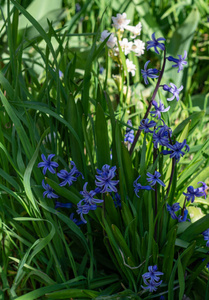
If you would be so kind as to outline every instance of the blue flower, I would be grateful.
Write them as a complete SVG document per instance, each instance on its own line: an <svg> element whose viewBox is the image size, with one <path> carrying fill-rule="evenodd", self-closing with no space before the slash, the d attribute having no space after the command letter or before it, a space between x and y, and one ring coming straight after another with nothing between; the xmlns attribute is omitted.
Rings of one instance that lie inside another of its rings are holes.
<svg viewBox="0 0 209 300"><path fill-rule="evenodd" d="M84 224L84 222L82 221L77 220L79 219L74 218L74 213L71 213L70 215L70 219L78 226L82 224Z"/></svg>
<svg viewBox="0 0 209 300"><path fill-rule="evenodd" d="M187 219L188 211L189 210L185 209L184 212L183 216L178 216L178 221L180 222L184 222L188 220L189 221L191 220Z"/></svg>
<svg viewBox="0 0 209 300"><path fill-rule="evenodd" d="M171 207L168 203L167 206L167 210L170 214L172 219L178 219L176 215L175 216L175 212L177 212L180 208L180 207L179 203L174 203Z"/></svg>
<svg viewBox="0 0 209 300"><path fill-rule="evenodd" d="M83 199L82 199L85 203L90 205L98 203L101 203L105 200L97 199L92 198L98 193L94 190L91 190L89 193L86 189L88 182L86 182L83 187L83 191L80 192L80 194L85 198Z"/></svg>
<svg viewBox="0 0 209 300"><path fill-rule="evenodd" d="M38 168L40 167L44 167L43 169L43 173L45 176L47 169L53 174L55 174L56 173L54 169L52 168L57 168L59 166L58 163L51 161L51 159L56 155L54 154L50 154L46 160L46 158L44 154L41 154L41 159L42 157L43 162L38 163Z"/></svg>
<svg viewBox="0 0 209 300"><path fill-rule="evenodd" d="M79 215L80 213L80 216L81 220L85 223L86 223L88 222L84 219L83 214L88 214L90 210L95 210L97 207L97 205L92 205L86 204L82 205L83 200L81 200L77 205L77 209L76 211Z"/></svg>
<svg viewBox="0 0 209 300"><path fill-rule="evenodd" d="M139 175L137 179L134 181L133 185L135 189L134 190L135 193L137 197L139 197L138 194L139 190L155 190L150 186L143 186L139 183L137 183L138 179L142 176Z"/></svg>
<svg viewBox="0 0 209 300"><path fill-rule="evenodd" d="M95 176L98 181L95 180L95 185L101 189L100 193L110 192L117 192L117 188L114 186L118 184L119 180L112 180L112 179L115 175L116 166L110 168L110 166L106 164L102 167L102 170L97 169L97 173L100 174Z"/></svg>
<svg viewBox="0 0 209 300"><path fill-rule="evenodd" d="M205 190L207 190L209 188L206 184L205 182L199 181L201 182L197 182L199 183L197 184L202 183L202 187L199 187L199 191L203 193L202 197L203 196L205 196L205 199L207 195L206 194Z"/></svg>
<svg viewBox="0 0 209 300"><path fill-rule="evenodd" d="M165 45L163 43L159 43L159 41L165 41L165 38L161 37L157 39L155 37L155 33L153 33L152 36L152 41L148 41L147 44L148 44L147 48L147 52L150 48L154 47L154 51L158 54L159 54L159 52L157 48L157 47L164 51L165 49Z"/></svg>
<svg viewBox="0 0 209 300"><path fill-rule="evenodd" d="M205 241L207 241L206 246L209 247L209 228L202 233Z"/></svg>
<svg viewBox="0 0 209 300"><path fill-rule="evenodd" d="M150 123L148 118L144 119L140 122L141 125L139 127L140 130L144 130L145 133L149 133L147 132L153 133L153 131L152 131L148 128L154 127L156 126L156 122L154 121L150 121Z"/></svg>
<svg viewBox="0 0 209 300"><path fill-rule="evenodd" d="M61 170L58 174L57 172L57 176L62 179L65 180L58 185L62 186L66 186L64 185L69 184L69 186L71 186L74 180L75 181L78 179L72 175L74 175L74 174L71 169L71 171L70 172L65 171L67 170Z"/></svg>
<svg viewBox="0 0 209 300"><path fill-rule="evenodd" d="M171 61L175 62L177 64L171 66L174 67L178 67L178 74L182 69L183 71L183 65L185 65L188 63L185 60L187 56L187 52L185 50L184 52L184 56L182 59L182 55L178 55L179 59L174 58L171 56L167 57L168 60Z"/></svg>
<svg viewBox="0 0 209 300"><path fill-rule="evenodd" d="M55 209L59 208L57 207L66 208L72 208L72 203L63 203L56 201L55 204Z"/></svg>
<svg viewBox="0 0 209 300"><path fill-rule="evenodd" d="M185 147L187 152L188 152L190 148L189 147L186 143L186 139L182 142L184 143L180 143L176 141L176 143L174 145L168 144L168 148L172 149L170 150L163 150L162 152L164 155L171 154L170 157L171 158L175 158L176 162L178 162L179 161L181 156L183 157L185 154L186 153L181 150Z"/></svg>
<svg viewBox="0 0 209 300"><path fill-rule="evenodd" d="M165 184L158 178L161 177L161 174L157 171L156 170L153 176L151 173L147 172L147 176L151 178L147 178L147 181L150 182L151 187L152 186L156 184L157 183L158 183L164 187L165 187Z"/></svg>
<svg viewBox="0 0 209 300"><path fill-rule="evenodd" d="M169 106L166 108L164 108L164 105L160 99L159 107L156 101L154 100L152 103L156 110L154 111L149 112L152 114L153 114L154 117L158 117L159 120L161 117L161 112L167 112L170 108L170 106Z"/></svg>
<svg viewBox="0 0 209 300"><path fill-rule="evenodd" d="M45 190L43 194L43 197L48 196L46 197L50 199L53 198L59 198L59 196L55 194L53 189L49 184L45 184L44 180L42 180L42 185Z"/></svg>
<svg viewBox="0 0 209 300"><path fill-rule="evenodd" d="M154 146L157 150L158 146L158 144L162 146L164 146L168 147L169 143L169 139L168 137L172 135L172 130L166 125L162 125L164 126L158 126L155 130L153 134L153 140Z"/></svg>
<svg viewBox="0 0 209 300"><path fill-rule="evenodd" d="M174 95L170 98L167 98L167 101L171 101L175 99L175 97L178 102L179 100L179 94L182 89L183 89L183 85L180 85L182 86L178 89L173 83L170 83L171 87L170 87L167 85L163 85L163 90L167 91L173 94Z"/></svg>
<svg viewBox="0 0 209 300"><path fill-rule="evenodd" d="M104 67L100 67L99 70L99 74L103 74L104 70Z"/></svg>
<svg viewBox="0 0 209 300"><path fill-rule="evenodd" d="M75 181L76 181L78 176L81 175L83 179L84 178L81 172L78 171L74 162L72 161L71 160L71 165L73 166L71 170L70 171L70 172L65 171L67 170L62 170L58 173L57 174L58 177L64 180L64 181L59 184L61 186L66 186L64 185L69 184L69 186L71 186L74 180Z"/></svg>
<svg viewBox="0 0 209 300"><path fill-rule="evenodd" d="M75 13L78 13L81 9L81 7L79 3L76 3L75 6Z"/></svg>
<svg viewBox="0 0 209 300"><path fill-rule="evenodd" d="M187 201L190 201L191 199L191 203L193 203L195 199L195 197L200 197L205 196L206 199L206 195L205 190L206 189L208 188L206 184L203 182L199 182L197 183L202 183L203 185L204 186L195 189L193 186L189 186L187 189L187 193L183 193L186 197Z"/></svg>
<svg viewBox="0 0 209 300"><path fill-rule="evenodd" d="M150 60L146 62L144 66L144 70L141 70L142 75L144 79L145 84L149 84L148 79L147 81L147 77L152 78L156 78L159 76L154 74L156 74L160 71L156 69L148 69L147 71L147 65L149 64Z"/></svg>
<svg viewBox="0 0 209 300"><path fill-rule="evenodd" d="M128 127L126 127L126 132L124 141L129 143L132 144L134 140L134 130ZM132 124L131 120L128 120L127 123L129 126L132 126Z"/></svg>
<svg viewBox="0 0 209 300"><path fill-rule="evenodd" d="M148 269L149 272L144 273L142 276L144 282L147 286L146 287L142 286L143 289L147 289L151 292L156 291L158 286L160 286L162 282L158 276L164 275L164 273L157 271L157 265L153 265L155 266L149 266Z"/></svg>
<svg viewBox="0 0 209 300"><path fill-rule="evenodd" d="M114 204L117 209L117 207L121 208L122 204L121 206L121 198L119 194L117 193L111 193L111 197L113 198Z"/></svg>

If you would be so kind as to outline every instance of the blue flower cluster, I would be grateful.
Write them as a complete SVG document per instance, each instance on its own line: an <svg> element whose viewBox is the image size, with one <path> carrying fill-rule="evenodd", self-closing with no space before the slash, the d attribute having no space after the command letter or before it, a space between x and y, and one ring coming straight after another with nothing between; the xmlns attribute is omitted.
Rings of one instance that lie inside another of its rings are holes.
<svg viewBox="0 0 209 300"><path fill-rule="evenodd" d="M207 187L206 183L202 182L197 182L199 183L197 184L202 183L202 186L198 188L195 189L193 186L189 186L187 189L187 193L182 193L186 196L186 200L189 201L191 200L191 203L193 203L195 199L195 197L200 197L204 196L206 199L206 192L204 192L208 189L208 185Z"/></svg>
<svg viewBox="0 0 209 300"><path fill-rule="evenodd" d="M165 41L165 38L161 37L156 39L155 37L155 33L153 33L152 36L152 40L147 42L148 46L147 47L147 51L153 48L156 53L159 54L158 48L163 51L165 51L165 44L158 41ZM152 78L158 78L158 75L155 75L160 72L159 70L150 68L151 69L147 69L148 63L149 65L150 60L146 62L144 66L144 71L143 69L141 70L142 76L146 85L149 84L147 77L154 79ZM171 56L166 57L167 60L175 63L175 64L171 66L175 68L177 67L178 69L178 74L182 69L183 71L183 66L187 64L187 63L185 60L187 56L187 52L185 50L184 52L184 56L182 59L182 55L178 55L179 58L178 59ZM175 96L174 94L178 95L179 92L183 87L179 89L175 88L177 87L172 86L172 88L168 91L170 92ZM166 85L165 89L167 87ZM172 101L174 99L173 97Z"/></svg>
<svg viewBox="0 0 209 300"><path fill-rule="evenodd" d="M206 199L206 191L208 188L208 187L205 182L199 182L197 183L202 183L202 186L198 188L195 189L193 186L189 186L187 189L187 193L182 193L184 194L186 198L185 202L191 200L191 203L193 203L195 199L195 197L200 197L204 196ZM184 207L182 210L182 215L177 217L175 214L175 212L179 211L181 208L179 204L180 203L174 203L171 207L168 203L167 206L167 210L170 214L172 218L172 219L176 219L180 222L183 222L190 219L187 219L188 211L189 210L185 209L185 204Z"/></svg>
<svg viewBox="0 0 209 300"><path fill-rule="evenodd" d="M119 180L112 180L115 176L116 166L115 166L111 168L109 165L105 164L102 168L102 170L97 169L97 173L100 174L95 176L98 181L95 180L95 182L96 186L100 188L100 193L113 192L117 192L117 188L115 186L118 184Z"/></svg>
<svg viewBox="0 0 209 300"><path fill-rule="evenodd" d="M134 130L128 127L126 127L126 132L125 136L124 141L130 143L128 144L132 144L134 140ZM127 125L132 126L132 124L131 120L128 120L127 123Z"/></svg>
<svg viewBox="0 0 209 300"><path fill-rule="evenodd" d="M190 221L191 220L187 219L188 211L189 210L185 209L182 211L183 215L176 216L175 212L179 211L181 208L179 204L180 203L174 203L171 207L168 203L167 206L167 210L170 214L172 219L177 219L179 223L180 222Z"/></svg>
<svg viewBox="0 0 209 300"><path fill-rule="evenodd" d="M95 182L96 186L95 190L87 191L87 186L88 182L84 183L83 189L80 193L84 198L78 202L76 211L80 216L81 222L77 221L77 220L72 213L70 217L73 222L78 225L88 222L84 219L84 215L88 214L89 211L97 209L97 205L103 202L104 200L94 198L95 195L100 193L102 194L108 192L117 195L117 190L116 186L120 180L113 180L113 177L115 177L116 167L111 167L106 164L102 168L102 170L97 169L97 173ZM59 185L62 187L67 185L71 186L77 179L80 175L84 180L84 177L81 172L79 172L74 162L70 161L71 167L70 173L64 169L57 173L57 176L62 180ZM43 167L43 174L45 175L47 170L53 174L57 172L53 169L58 167L58 163L51 160L56 154L50 154L47 159L44 154L41 155L43 162L38 163L38 167ZM54 193L55 192L49 184L45 184L44 179L41 184L45 190L42 197L48 196L46 197L50 199L55 198L55 199L60 197ZM55 204L55 209L60 208L70 208L73 206L72 203L64 203L56 201ZM117 207L119 204L119 194L117 197Z"/></svg>
<svg viewBox="0 0 209 300"><path fill-rule="evenodd" d="M205 241L207 241L206 246L209 247L209 228L202 233Z"/></svg>
<svg viewBox="0 0 209 300"><path fill-rule="evenodd" d="M146 286L147 287L141 286L141 287L146 290L149 290L149 292L153 292L157 290L157 287L161 285L162 283L162 281L159 276L163 275L165 274L157 270L157 265L153 265L155 266L149 266L148 269L149 272L144 273L142 276L144 283Z"/></svg>
<svg viewBox="0 0 209 300"><path fill-rule="evenodd" d="M155 184L157 183L161 185L161 186L165 187L165 184L158 178L162 176L161 175L158 171L155 171L154 175L150 174L152 173L147 172L147 176L148 176L147 180L150 184L151 185L142 186L138 181L137 183L138 179L142 176L139 175L137 179L135 180L133 184L134 188L134 191L137 197L139 197L138 193L140 189L141 190L154 190L151 186L157 185Z"/></svg>

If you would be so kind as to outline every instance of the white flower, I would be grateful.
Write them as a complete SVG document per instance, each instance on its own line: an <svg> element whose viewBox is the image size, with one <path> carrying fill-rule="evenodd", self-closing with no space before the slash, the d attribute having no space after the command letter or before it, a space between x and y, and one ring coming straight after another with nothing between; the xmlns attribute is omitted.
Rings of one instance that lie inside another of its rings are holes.
<svg viewBox="0 0 209 300"><path fill-rule="evenodd" d="M133 62L128 59L126 59L126 64L128 73L129 72L131 72L132 76L135 76L136 67L133 63Z"/></svg>
<svg viewBox="0 0 209 300"><path fill-rule="evenodd" d="M130 22L130 20L127 20L126 17L126 13L122 13L124 14L117 14L117 17L112 17L113 23L112 25L117 29L124 30L124 29Z"/></svg>
<svg viewBox="0 0 209 300"><path fill-rule="evenodd" d="M135 40L133 45L132 48L132 52L133 50L136 54L136 56L142 56L140 55L144 54L145 47L145 43L139 39Z"/></svg>
<svg viewBox="0 0 209 300"><path fill-rule="evenodd" d="M115 35L113 34L110 35L111 34L107 31L109 30L104 30L101 34L100 42L101 40L102 42L109 36L109 38L107 42L107 46L110 48L113 48L115 45L117 41L117 38L113 36Z"/></svg>
<svg viewBox="0 0 209 300"><path fill-rule="evenodd" d="M125 55L129 54L131 51L132 50L133 42L129 42L127 38L123 38L123 40L121 41L119 41L119 43L121 47L121 48Z"/></svg>
<svg viewBox="0 0 209 300"><path fill-rule="evenodd" d="M142 27L142 25L140 21L136 26L133 26L127 25L125 29L129 31L135 35L131 36L132 40L134 38L136 38L136 36L140 35Z"/></svg>

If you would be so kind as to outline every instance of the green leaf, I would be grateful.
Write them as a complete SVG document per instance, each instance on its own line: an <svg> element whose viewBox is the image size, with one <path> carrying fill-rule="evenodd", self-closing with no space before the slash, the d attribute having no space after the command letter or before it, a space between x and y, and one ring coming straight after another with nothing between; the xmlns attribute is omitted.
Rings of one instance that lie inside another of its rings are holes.
<svg viewBox="0 0 209 300"><path fill-rule="evenodd" d="M184 50L185 52L186 50L188 54L190 48L191 42L195 33L199 20L199 13L197 9L193 9L190 13L186 19L176 30L171 38L170 42L167 48L167 56L173 56L174 58L178 58L177 54L178 55L180 55L184 56ZM182 80L185 70L185 69L178 73L178 77L177 74L177 68L172 68L173 62L171 62L167 61L166 66L166 70L165 75L167 78L167 80L173 80L171 81L176 83L175 84L178 88L182 84Z"/></svg>
<svg viewBox="0 0 209 300"><path fill-rule="evenodd" d="M166 281L169 281L169 279L171 275L173 264L174 257L175 243L177 230L177 226L176 226L172 228L168 234L168 241L164 248L165 248L165 250L163 262L163 271Z"/></svg>
<svg viewBox="0 0 209 300"><path fill-rule="evenodd" d="M90 252L86 239L84 235L78 226L68 217L67 217L61 213L54 209L49 207L44 204L40 204L45 210L55 215L61 220L68 226L70 230L72 230L79 239L89 254L90 254Z"/></svg>
<svg viewBox="0 0 209 300"><path fill-rule="evenodd" d="M118 227L119 225L119 217L118 210L116 208L112 197L108 194L109 195L105 195L105 201L104 199L105 203L104 206L109 218L111 223L115 223Z"/></svg>
<svg viewBox="0 0 209 300"><path fill-rule="evenodd" d="M200 234L208 228L209 220L209 215L207 215L205 216L189 226L180 236L181 239L186 241L190 241L194 239L199 234Z"/></svg>
<svg viewBox="0 0 209 300"><path fill-rule="evenodd" d="M178 279L180 287L179 294L179 299L183 299L185 287L185 283L184 274L183 268L182 266L180 257L179 256L178 263Z"/></svg>
<svg viewBox="0 0 209 300"><path fill-rule="evenodd" d="M70 94L68 98L66 107L64 113L64 114L66 120L74 130L78 135L79 133L79 129L78 131L79 126L81 123L81 117L79 114L78 108L75 102L75 100L72 94ZM79 143L72 133L70 131L69 136L69 140L70 148L72 155L72 159L75 163L78 169L82 173L84 173L84 167L82 163L82 154L79 150ZM80 134L79 138L81 145L82 143L82 148L84 148L83 145L82 137Z"/></svg>
<svg viewBox="0 0 209 300"><path fill-rule="evenodd" d="M4 104L5 109L9 116L11 120L14 124L16 130L22 143L23 147L28 158L31 158L33 151L30 141L27 134L24 129L19 119L16 114L14 109L10 104L0 89L0 96L3 106Z"/></svg>
<svg viewBox="0 0 209 300"><path fill-rule="evenodd" d="M64 290L55 292L48 294L44 295L48 298L53 299L68 299L76 297L77 298L88 298L92 299L98 296L99 294L100 293L92 290L78 289L66 289L68 290Z"/></svg>
<svg viewBox="0 0 209 300"><path fill-rule="evenodd" d="M96 110L95 133L96 135L96 140L97 148L96 146L97 152L97 158L98 168L101 169L103 165L108 164L110 164L110 153L108 137L107 124L105 118L104 112L100 104L98 102Z"/></svg>
<svg viewBox="0 0 209 300"><path fill-rule="evenodd" d="M194 252L196 244L196 241L194 241L184 252L184 256L181 261L182 261L183 274L184 273L185 273L187 266L188 268L188 264L190 260L190 259L192 256Z"/></svg>
<svg viewBox="0 0 209 300"><path fill-rule="evenodd" d="M136 266L133 256L123 236L121 232L117 226L113 224L112 225L112 231L114 236L116 240L118 245L123 253L125 257L130 259L129 261L131 266Z"/></svg>
<svg viewBox="0 0 209 300"><path fill-rule="evenodd" d="M205 114L205 112L203 111L199 111L201 112L196 112L194 113L183 121L177 126L173 132L173 135L177 135L183 131L184 130L188 131L187 130L189 129L185 129L186 126L190 126L187 124L191 123L190 128L190 130L192 130L196 124L200 121L201 121ZM186 131L185 134L186 136Z"/></svg>
<svg viewBox="0 0 209 300"><path fill-rule="evenodd" d="M128 151L128 150L123 143L121 144L122 156L123 168L124 172L126 185L127 187L127 191L130 198L132 198L134 193L133 185L134 179L134 170L133 170L131 157Z"/></svg>

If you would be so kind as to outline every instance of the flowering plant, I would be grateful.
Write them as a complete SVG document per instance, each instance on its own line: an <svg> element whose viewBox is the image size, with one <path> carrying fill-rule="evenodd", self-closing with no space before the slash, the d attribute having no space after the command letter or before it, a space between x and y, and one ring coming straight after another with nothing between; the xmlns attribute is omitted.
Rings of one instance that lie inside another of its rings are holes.
<svg viewBox="0 0 209 300"><path fill-rule="evenodd" d="M102 31L103 22L96 33L91 32L97 23L92 22L93 8L97 9L95 21L101 22L97 8L98 2L87 1L84 6L78 4L62 13L70 12L64 25L56 29L51 22L47 22L48 30L39 22L16 0L6 1L7 18L3 17L4 25L0 33L6 53L2 54L0 80L1 89L0 94L1 106L0 155L1 164L0 175L0 208L1 218L0 227L1 245L0 270L2 281L0 294L11 299L35 299L39 298L62 299L182 299L204 299L207 289L209 259L208 179L209 168L207 130L207 105L194 108L188 93L194 88L190 80L185 85L185 79L192 74L199 61L190 48L192 32L197 26L197 12L193 11L187 20L173 34L179 15L175 14L175 22L170 18L168 23L171 28L166 40L167 30L159 26L148 26L147 20L160 20L154 13L152 18L146 17L136 20L136 14L131 18L125 13L114 15L111 32L106 30L108 22ZM32 26L25 28L24 34L18 35L18 17L24 16ZM144 7L147 3L137 4L136 9ZM62 2L53 0L49 7ZM118 89L110 90L116 82ZM73 8L76 16L70 19ZM60 10L52 11L53 16ZM8 37L8 45L4 44ZM119 69L111 68L116 65Z"/></svg>
<svg viewBox="0 0 209 300"><path fill-rule="evenodd" d="M179 285L174 283L176 267L179 271L178 277L181 281L184 276L186 281L195 276L189 271L192 263L198 263L199 257L205 257L203 268L209 261L207 254L208 242L204 248L204 240L208 241L208 217L207 215L195 222L191 222L190 207L197 197L206 197L208 187L205 182L201 182L202 186L195 188L191 186L184 186L182 190L176 190L179 165L182 159L190 150L187 140L188 131L186 127L179 135L174 135L175 130L171 129L164 120L164 115L171 109L160 98L159 103L155 100L159 89L170 93L174 96L166 100L179 100L182 87L178 88L173 83L161 85L166 63L172 61L177 63L171 67L178 67L178 72L183 70L183 66L187 64L186 60L186 53L178 59L166 55L166 40L162 38L156 38L153 32L151 41L147 42L147 51L153 48L159 56L159 50L164 51L162 69L146 69L150 60L146 62L144 67L141 71L145 85L149 84L148 78L156 79L156 86L144 116L136 130L133 126L132 122L128 120L124 138L122 138L121 129L117 123L113 109L107 95L106 96L112 128L112 152L110 156L110 147L105 114L99 102L96 106L95 133L95 140L97 163L97 170L85 176L77 168L76 164L71 160L72 169L69 173L65 170L58 171L57 176L65 181L58 183L46 177L47 184L51 187L50 198L55 197L57 191L60 197L64 196L71 203L65 203L55 202L55 207L71 208L73 214L77 214L75 219L70 218L77 226L79 219L93 229L101 227L105 240L105 245L110 257L125 279L126 283L132 291L130 295L143 298L148 293L156 292L160 295L170 295L179 289ZM66 196L67 191L59 189L68 183L70 187L78 180L79 175L81 175L80 181L85 182L81 192L82 198L78 199ZM125 15L118 14L113 20L115 28L122 32L130 25ZM54 167L59 165L51 161L52 155L47 159L42 155L44 162L39 163L37 167L44 167L43 171L46 175L46 169L54 174ZM107 41L107 46L113 48L117 42L111 33ZM120 45L126 56L129 47L128 42L124 39ZM194 248L195 239L202 237L201 248ZM140 163L134 166L134 162L140 152ZM102 34L103 40L108 36L105 30ZM137 140L143 133L143 143ZM190 293L191 287L186 287L186 293ZM194 237L190 236L192 230L196 231ZM87 192L87 185L93 189ZM183 295L185 287L179 291ZM83 224L80 230L86 230ZM180 200L184 194L185 200ZM189 251L189 257L185 255ZM87 139L84 140L88 146ZM117 196L117 204L115 200ZM172 289L168 288L172 285Z"/></svg>

